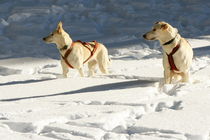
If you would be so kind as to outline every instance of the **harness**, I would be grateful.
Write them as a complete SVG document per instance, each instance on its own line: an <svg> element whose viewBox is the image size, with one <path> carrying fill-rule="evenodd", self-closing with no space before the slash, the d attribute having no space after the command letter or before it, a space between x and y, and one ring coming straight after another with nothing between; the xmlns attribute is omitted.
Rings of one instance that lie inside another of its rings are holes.
<svg viewBox="0 0 210 140"><path fill-rule="evenodd" d="M179 44L174 48L173 48L172 52L169 54L166 53L168 57L168 61L170 65L170 68L173 72L174 70L179 71L179 70L176 66L174 62L173 56L180 47L180 44Z"/></svg>
<svg viewBox="0 0 210 140"><path fill-rule="evenodd" d="M64 57L62 54L61 56L62 58L69 67L73 69L74 68L69 62L67 59L70 54L72 51L72 47L74 47L74 43L80 43L86 48L90 51L90 55L83 63L83 64L87 62L95 53L98 47L98 42L94 41L91 41L94 43L83 42L79 40L75 41L77 42L72 42L72 43L69 49L65 52ZM89 47L90 45L93 49L92 51ZM67 48L66 49L68 48L65 46L61 49L64 50L63 48Z"/></svg>
<svg viewBox="0 0 210 140"><path fill-rule="evenodd" d="M180 70L176 67L176 66L174 62L173 56L177 51L180 47L180 44L179 44L174 48L173 49L170 54L168 54L166 53L168 57L168 61L170 66L170 70L175 71L173 70L178 71ZM174 37L174 38L163 44L164 45L168 45L172 43L175 39L177 35Z"/></svg>

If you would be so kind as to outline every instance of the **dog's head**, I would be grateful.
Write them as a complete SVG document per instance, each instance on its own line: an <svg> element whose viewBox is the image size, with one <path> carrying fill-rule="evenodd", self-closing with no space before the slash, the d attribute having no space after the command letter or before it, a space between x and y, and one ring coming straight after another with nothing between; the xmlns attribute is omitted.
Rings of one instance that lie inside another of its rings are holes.
<svg viewBox="0 0 210 140"><path fill-rule="evenodd" d="M171 25L167 23L162 21L163 22L156 22L153 27L152 30L143 35L143 37L147 40L167 40L169 38L173 38L178 32L178 30L177 29L172 27Z"/></svg>
<svg viewBox="0 0 210 140"><path fill-rule="evenodd" d="M59 22L56 29L54 30L56 31L54 31L49 35L48 36L43 38L43 40L47 43L49 43L62 44L66 41L66 37L69 37L68 33L65 32L62 25L63 25L62 22Z"/></svg>

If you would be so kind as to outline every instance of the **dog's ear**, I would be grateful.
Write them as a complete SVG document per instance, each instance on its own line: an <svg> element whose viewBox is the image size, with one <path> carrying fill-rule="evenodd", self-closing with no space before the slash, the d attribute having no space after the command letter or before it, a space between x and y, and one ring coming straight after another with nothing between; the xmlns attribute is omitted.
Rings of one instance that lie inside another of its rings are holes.
<svg viewBox="0 0 210 140"><path fill-rule="evenodd" d="M61 33L63 29L63 25L61 21L60 21L57 26L57 33L61 34Z"/></svg>
<svg viewBox="0 0 210 140"><path fill-rule="evenodd" d="M159 22L155 22L155 24L159 24L161 22L157 21Z"/></svg>
<svg viewBox="0 0 210 140"><path fill-rule="evenodd" d="M168 29L168 25L166 24L162 24L161 27L162 30L164 30Z"/></svg>

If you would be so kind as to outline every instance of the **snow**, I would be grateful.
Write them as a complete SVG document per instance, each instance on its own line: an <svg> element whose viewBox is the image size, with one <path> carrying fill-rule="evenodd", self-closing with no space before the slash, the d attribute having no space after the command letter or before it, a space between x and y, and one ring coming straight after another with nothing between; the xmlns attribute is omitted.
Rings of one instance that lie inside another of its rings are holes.
<svg viewBox="0 0 210 140"><path fill-rule="evenodd" d="M201 1L197 0L170 1L154 0L145 1L139 0L111 0L107 1L87 0L74 1L70 0L21 0L17 1L9 0L1 0L0 5L0 127L0 138L4 140L100 140L210 140L210 134L210 57L209 53L210 49L210 29L209 24L210 4L208 0ZM105 44L108 48L112 64L109 69L110 74L102 75L99 71L95 77L87 77L87 67L85 67L85 77L81 78L76 70L70 70L69 78L62 78L62 71L59 59L59 55L55 45L47 45L41 39L51 32L60 20L64 22L64 27L74 40L97 40ZM194 57L191 69L191 83L185 83L163 85L162 81L163 75L161 47L158 42L151 42L143 40L141 35L150 29L153 23L160 20L167 21L179 29L180 33L191 43L194 51Z"/></svg>

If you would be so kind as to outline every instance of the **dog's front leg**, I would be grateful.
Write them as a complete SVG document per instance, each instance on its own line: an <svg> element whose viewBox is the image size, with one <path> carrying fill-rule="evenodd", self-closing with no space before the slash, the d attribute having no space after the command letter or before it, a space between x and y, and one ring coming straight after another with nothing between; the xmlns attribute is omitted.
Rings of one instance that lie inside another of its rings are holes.
<svg viewBox="0 0 210 140"><path fill-rule="evenodd" d="M66 78L68 77L69 68L68 67L63 59L61 59L61 64L63 72L63 77Z"/></svg>
<svg viewBox="0 0 210 140"><path fill-rule="evenodd" d="M170 71L166 70L164 70L164 83L167 84L171 84L172 80L172 76Z"/></svg>
<svg viewBox="0 0 210 140"><path fill-rule="evenodd" d="M187 72L185 72L181 73L182 78L182 82L189 82L189 79L190 75L188 70Z"/></svg>
<svg viewBox="0 0 210 140"><path fill-rule="evenodd" d="M78 69L79 72L81 77L84 77L84 72L83 67L82 67Z"/></svg>

